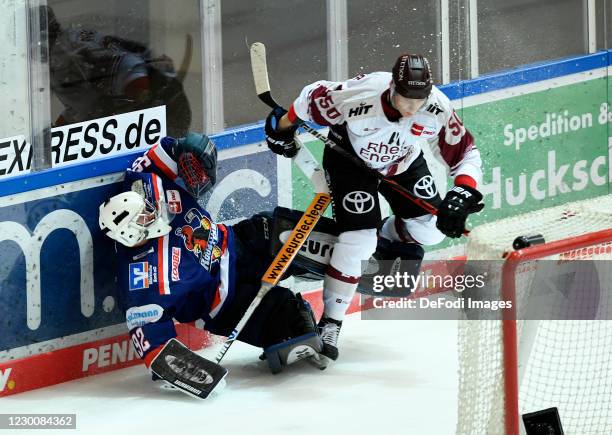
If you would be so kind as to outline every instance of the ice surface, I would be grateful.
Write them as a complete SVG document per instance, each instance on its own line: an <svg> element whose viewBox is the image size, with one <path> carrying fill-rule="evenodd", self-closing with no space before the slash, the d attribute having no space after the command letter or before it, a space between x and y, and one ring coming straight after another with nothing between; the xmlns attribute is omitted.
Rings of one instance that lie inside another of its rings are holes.
<svg viewBox="0 0 612 435"><path fill-rule="evenodd" d="M77 413L77 429L65 433L104 434L166 434L194 435L311 434L392 434L445 435L454 433L456 418L457 374L456 340L457 324L452 321L362 321L357 313L347 317L340 336L341 358L322 372L303 362L278 375L271 375L265 363L258 360L259 349L237 342L227 354L223 364L230 370L224 390L205 401L199 401L179 392L161 390L151 381L143 365L0 399L1 413ZM209 356L210 351L203 351L202 355Z"/></svg>

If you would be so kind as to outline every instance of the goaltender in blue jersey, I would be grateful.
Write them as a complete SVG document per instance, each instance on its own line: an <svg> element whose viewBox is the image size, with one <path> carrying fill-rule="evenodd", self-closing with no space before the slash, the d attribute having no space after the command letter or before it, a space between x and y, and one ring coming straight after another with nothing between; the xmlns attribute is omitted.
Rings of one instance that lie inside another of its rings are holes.
<svg viewBox="0 0 612 435"><path fill-rule="evenodd" d="M235 292L236 252L232 228L214 222L206 211L198 205L197 201L175 182L178 176L177 165L171 157L169 149L172 141L167 140L154 147L134 163L132 170L126 172L124 187L145 198L145 206L150 204L150 210L155 210L154 204L162 204L162 216L148 227L166 234L144 240L135 247L120 246L119 254L118 282L123 294L127 294L130 306L125 315L130 330L140 327L151 348L159 346L175 336L173 318L180 322L190 322L200 318L210 325L227 302L231 303ZM164 310L150 311L151 304L161 306ZM139 354L146 355L151 349L139 348Z"/></svg>
<svg viewBox="0 0 612 435"><path fill-rule="evenodd" d="M234 328L259 290L262 276L272 260L268 228L272 226L269 214L259 214L230 227L213 221L210 215L196 200L215 184L217 152L213 142L203 135L189 133L185 138L177 139L167 137L136 160L126 173L122 192L105 201L100 207L99 223L103 232L117 242L118 260L117 280L120 288L127 301L126 320L132 342L148 368L176 334L174 321L183 322L204 321L205 329L217 335L228 336ZM269 351L274 348L282 366L299 359L318 358L323 347L311 308L300 295L278 285L268 292L237 339ZM298 357L290 352L296 345L300 349ZM279 366L271 367L273 371L279 371ZM279 347L290 351L278 352Z"/></svg>

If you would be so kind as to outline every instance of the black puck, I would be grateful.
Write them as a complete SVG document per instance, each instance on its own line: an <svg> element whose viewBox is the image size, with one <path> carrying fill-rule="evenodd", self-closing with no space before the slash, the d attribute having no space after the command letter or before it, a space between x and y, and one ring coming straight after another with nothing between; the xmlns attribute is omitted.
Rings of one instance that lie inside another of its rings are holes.
<svg viewBox="0 0 612 435"><path fill-rule="evenodd" d="M532 234L530 235L526 235L520 236L515 239L513 243L513 249L517 250L529 247L531 246L545 243L545 240L542 234Z"/></svg>

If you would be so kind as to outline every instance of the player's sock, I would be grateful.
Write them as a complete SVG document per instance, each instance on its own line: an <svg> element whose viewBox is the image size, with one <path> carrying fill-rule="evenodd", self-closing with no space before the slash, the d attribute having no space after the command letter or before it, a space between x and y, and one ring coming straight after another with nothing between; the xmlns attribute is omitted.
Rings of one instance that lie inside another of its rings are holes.
<svg viewBox="0 0 612 435"><path fill-rule="evenodd" d="M324 280L323 289L324 312L329 316L338 320L342 320L355 294L360 277L347 275L339 271L330 265L327 270Z"/></svg>
<svg viewBox="0 0 612 435"><path fill-rule="evenodd" d="M322 354L333 360L337 359L339 355L338 346L338 338L343 319L355 293L359 277L349 276L343 274L330 265L324 280L324 289L323 293L324 305L324 313L318 325L321 338L323 342L323 349Z"/></svg>
<svg viewBox="0 0 612 435"><path fill-rule="evenodd" d="M359 230L342 232L338 237L324 280L323 300L324 304L324 316L319 326L324 344L323 354L334 360L338 359L338 336L343 318L351 303L355 294L362 270L362 261L368 260L376 248L376 229L363 229Z"/></svg>

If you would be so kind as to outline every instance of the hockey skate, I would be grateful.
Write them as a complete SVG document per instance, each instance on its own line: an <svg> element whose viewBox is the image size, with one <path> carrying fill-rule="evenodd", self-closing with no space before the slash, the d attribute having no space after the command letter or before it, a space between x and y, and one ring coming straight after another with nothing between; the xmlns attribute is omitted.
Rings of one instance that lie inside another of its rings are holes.
<svg viewBox="0 0 612 435"><path fill-rule="evenodd" d="M323 342L323 349L321 354L332 360L336 360L339 355L337 341L338 343L338 338L342 324L342 322L325 316L320 319L318 326L321 338Z"/></svg>

